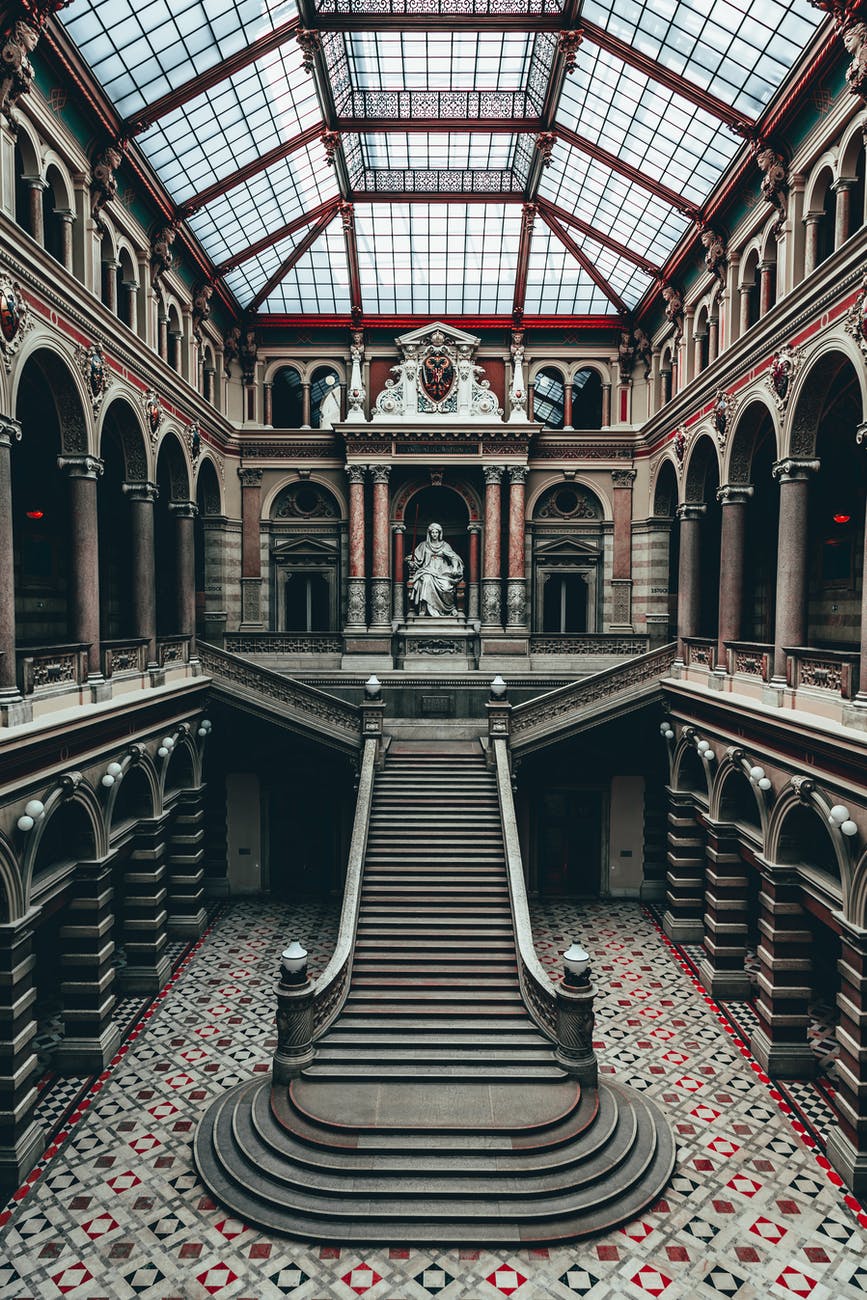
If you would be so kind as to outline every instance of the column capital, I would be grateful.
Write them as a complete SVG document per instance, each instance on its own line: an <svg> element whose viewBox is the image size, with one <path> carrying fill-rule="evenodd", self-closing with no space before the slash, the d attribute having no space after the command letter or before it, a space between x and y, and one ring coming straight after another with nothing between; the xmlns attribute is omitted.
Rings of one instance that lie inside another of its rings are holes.
<svg viewBox="0 0 867 1300"><path fill-rule="evenodd" d="M856 425L856 443L860 445L867 441L867 421Z"/></svg>
<svg viewBox="0 0 867 1300"><path fill-rule="evenodd" d="M397 523L392 526L392 532L395 534L401 534L401 535L406 533L406 523Z"/></svg>
<svg viewBox="0 0 867 1300"><path fill-rule="evenodd" d="M745 504L753 495L754 489L752 484L724 484L719 487L716 494L717 500L723 506L731 504Z"/></svg>
<svg viewBox="0 0 867 1300"><path fill-rule="evenodd" d="M57 467L71 478L85 478L96 479L102 476L105 464L101 458L86 455L65 456L61 455L57 460Z"/></svg>
<svg viewBox="0 0 867 1300"><path fill-rule="evenodd" d="M260 487L264 471L260 469L246 468L239 467L237 472L243 488Z"/></svg>
<svg viewBox="0 0 867 1300"><path fill-rule="evenodd" d="M527 465L520 466L510 466L508 471L510 483L515 484L524 485L529 471Z"/></svg>
<svg viewBox="0 0 867 1300"><path fill-rule="evenodd" d="M263 389L269 390L273 388L273 381L263 381Z"/></svg>
<svg viewBox="0 0 867 1300"><path fill-rule="evenodd" d="M699 520L705 515L707 507L705 503L701 502L693 502L691 503L685 503L678 506L675 513L677 518L682 521Z"/></svg>
<svg viewBox="0 0 867 1300"><path fill-rule="evenodd" d="M788 457L775 462L772 467L772 476L780 481L780 483L792 481L805 481L809 479L810 475L818 471L820 467L820 460L814 459Z"/></svg>
<svg viewBox="0 0 867 1300"><path fill-rule="evenodd" d="M473 522L468 525L467 530L468 534L473 535L481 535L482 525L478 522Z"/></svg>
<svg viewBox="0 0 867 1300"><path fill-rule="evenodd" d="M22 437L22 425L18 420L10 416L0 415L0 446L11 446L13 442L21 441Z"/></svg>
<svg viewBox="0 0 867 1300"><path fill-rule="evenodd" d="M841 177L831 183L831 190L835 193L852 190L857 184L857 179Z"/></svg>
<svg viewBox="0 0 867 1300"><path fill-rule="evenodd" d="M627 489L631 490L638 473L633 469L616 469L612 471L612 481L614 489Z"/></svg>
<svg viewBox="0 0 867 1300"><path fill-rule="evenodd" d="M486 484L500 484L504 473L504 467L500 466L487 465L483 467L483 471Z"/></svg>
<svg viewBox="0 0 867 1300"><path fill-rule="evenodd" d="M368 467L371 473L373 483L388 483L392 466L389 464L374 464Z"/></svg>
<svg viewBox="0 0 867 1300"><path fill-rule="evenodd" d="M159 492L156 484L149 482L123 482L122 487L122 492L132 500L154 503L158 498Z"/></svg>
<svg viewBox="0 0 867 1300"><path fill-rule="evenodd" d="M169 501L168 506L169 512L177 517L195 519L198 514L198 508L195 502L189 501Z"/></svg>
<svg viewBox="0 0 867 1300"><path fill-rule="evenodd" d="M350 484L358 484L364 482L367 467L362 465L352 464L354 465L347 465L346 470L347 479Z"/></svg>

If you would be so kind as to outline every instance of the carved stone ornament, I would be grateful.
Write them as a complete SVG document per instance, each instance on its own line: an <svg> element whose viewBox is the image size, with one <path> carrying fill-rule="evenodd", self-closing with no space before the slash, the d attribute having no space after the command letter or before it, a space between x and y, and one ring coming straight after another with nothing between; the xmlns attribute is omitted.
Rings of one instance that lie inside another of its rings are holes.
<svg viewBox="0 0 867 1300"><path fill-rule="evenodd" d="M710 226L702 225L700 232L700 238L705 251L705 264L708 270L720 284L725 289L725 271L727 263L727 251L725 242L722 236Z"/></svg>
<svg viewBox="0 0 867 1300"><path fill-rule="evenodd" d="M753 153L762 176L760 189L763 198L777 209L779 215L775 227L775 234L780 232L787 218L788 204L788 173L785 159L769 145L766 141L757 136L752 142Z"/></svg>
<svg viewBox="0 0 867 1300"><path fill-rule="evenodd" d="M231 363L240 357L241 330L239 325L235 324L228 329L224 337L223 352L223 364L226 375L231 377Z"/></svg>
<svg viewBox="0 0 867 1300"><path fill-rule="evenodd" d="M188 427L186 431L186 439L189 450L192 463L195 467L201 454L202 443L200 426L197 420L194 420Z"/></svg>
<svg viewBox="0 0 867 1300"><path fill-rule="evenodd" d="M120 140L110 144L96 156L92 169L91 192L91 216L98 230L105 232L105 224L102 217L102 209L117 196L118 185L114 172L121 165L125 141Z"/></svg>
<svg viewBox="0 0 867 1300"><path fill-rule="evenodd" d="M867 360L867 272L862 278L857 297L847 313L844 327L846 332L855 340L866 362Z"/></svg>
<svg viewBox="0 0 867 1300"><path fill-rule="evenodd" d="M396 378L387 379L385 388L377 398L372 415L373 422L451 417L462 422L469 420L501 421L503 413L481 367L475 363L474 357L480 341L478 337L439 322L434 323L401 336L395 341L403 358L391 369Z"/></svg>
<svg viewBox="0 0 867 1300"><path fill-rule="evenodd" d="M867 103L867 23L865 19L863 0L809 0L813 7L833 15L837 30L851 59L846 75L847 83L851 92Z"/></svg>
<svg viewBox="0 0 867 1300"><path fill-rule="evenodd" d="M678 462L679 469L682 470L689 441L690 434L684 425L678 427L675 431L673 439L673 445L675 456Z"/></svg>
<svg viewBox="0 0 867 1300"><path fill-rule="evenodd" d="M153 238L151 248L151 280L152 288L161 304L163 300L163 281L173 262L172 246L177 236L177 229L174 224L170 224L157 231Z"/></svg>
<svg viewBox="0 0 867 1300"><path fill-rule="evenodd" d="M683 333L684 319L684 307L682 294L671 285L663 285L662 294L665 304L664 313L666 318L674 327L677 340L679 341Z"/></svg>
<svg viewBox="0 0 867 1300"><path fill-rule="evenodd" d="M142 395L141 399L152 447L156 448L160 429L164 416L160 400L154 389L149 389Z"/></svg>
<svg viewBox="0 0 867 1300"><path fill-rule="evenodd" d="M769 388L776 405L781 412L785 411L791 393L793 378L803 359L800 353L786 343L771 359L767 380Z"/></svg>
<svg viewBox="0 0 867 1300"><path fill-rule="evenodd" d="M112 381L112 377L105 360L100 341L96 339L89 347L78 346L75 355L76 363L83 377L94 415L98 414L107 391Z"/></svg>
<svg viewBox="0 0 867 1300"><path fill-rule="evenodd" d="M633 332L634 345L636 358L640 360L643 366L645 380L650 377L652 365L652 348L649 337L643 329L636 327Z"/></svg>
<svg viewBox="0 0 867 1300"><path fill-rule="evenodd" d="M815 791L815 783L812 778L804 776L794 776L791 781L791 786L796 793L801 803L809 805L812 801L812 797Z"/></svg>
<svg viewBox="0 0 867 1300"><path fill-rule="evenodd" d="M34 78L34 70L29 57L37 45L41 31L29 15L16 20L4 37L0 57L2 72L0 76L0 113L6 120L13 134L17 134L18 122L15 110L19 100L30 91Z"/></svg>
<svg viewBox="0 0 867 1300"><path fill-rule="evenodd" d="M722 389L718 389L712 411L712 417L718 444L721 450L725 448L731 428L732 419L739 405L739 400Z"/></svg>
<svg viewBox="0 0 867 1300"><path fill-rule="evenodd" d="M192 327L195 338L201 342L201 333L203 324L209 319L211 312L211 301L214 291L214 285L210 282L205 282L197 287L193 296L192 309Z"/></svg>
<svg viewBox="0 0 867 1300"><path fill-rule="evenodd" d="M4 272L0 274L0 347L7 373L11 371L12 359L20 347L26 333L33 327L34 323L29 306L23 296L20 285L12 280L8 274Z"/></svg>

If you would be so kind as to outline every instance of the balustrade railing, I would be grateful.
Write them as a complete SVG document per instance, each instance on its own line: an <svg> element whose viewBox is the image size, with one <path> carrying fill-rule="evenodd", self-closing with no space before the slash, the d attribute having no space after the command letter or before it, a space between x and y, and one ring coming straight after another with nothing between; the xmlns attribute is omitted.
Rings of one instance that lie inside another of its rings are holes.
<svg viewBox="0 0 867 1300"><path fill-rule="evenodd" d="M858 690L860 662L860 655L857 651L825 649L809 647L786 647L787 665L787 684L796 690L803 688L828 692L847 700L852 699Z"/></svg>
<svg viewBox="0 0 867 1300"><path fill-rule="evenodd" d="M630 656L646 653L649 646L648 636L610 633L567 634L536 633L530 635L530 653L538 655L546 654L575 656L586 655L598 656L603 655Z"/></svg>
<svg viewBox="0 0 867 1300"><path fill-rule="evenodd" d="M157 661L160 667L171 667L189 663L190 657L190 637L183 635L176 635L167 637L161 637L157 639Z"/></svg>
<svg viewBox="0 0 867 1300"><path fill-rule="evenodd" d="M712 638L689 637L683 638L684 652L684 661L686 666L698 666L705 667L712 671L716 665L717 641Z"/></svg>
<svg viewBox="0 0 867 1300"><path fill-rule="evenodd" d="M343 636L334 632L253 632L249 633L226 633L224 640L226 652L240 655L343 654Z"/></svg>
<svg viewBox="0 0 867 1300"><path fill-rule="evenodd" d="M16 649L18 688L24 696L50 693L84 683L87 678L87 653L90 648L88 644L73 643L63 645L20 647Z"/></svg>
<svg viewBox="0 0 867 1300"><path fill-rule="evenodd" d="M103 676L107 678L143 673L147 666L147 638L141 639L101 641L101 664Z"/></svg>
<svg viewBox="0 0 867 1300"><path fill-rule="evenodd" d="M730 674L753 677L767 682L770 678L773 661L773 645L769 644L737 641L726 641L724 645L726 651L727 669Z"/></svg>

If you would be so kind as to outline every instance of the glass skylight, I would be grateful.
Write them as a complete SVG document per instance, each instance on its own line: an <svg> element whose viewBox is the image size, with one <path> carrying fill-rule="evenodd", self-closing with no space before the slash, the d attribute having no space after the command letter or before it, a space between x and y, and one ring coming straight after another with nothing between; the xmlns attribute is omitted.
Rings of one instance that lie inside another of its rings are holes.
<svg viewBox="0 0 867 1300"><path fill-rule="evenodd" d="M358 205L355 222L363 302L365 311L388 314L502 314L511 311L519 245L521 209L519 205L407 204Z"/></svg>
<svg viewBox="0 0 867 1300"><path fill-rule="evenodd" d="M318 142L300 150L215 199L189 218L189 224L212 259L218 263L231 257L339 192L333 168L327 164L323 147Z"/></svg>
<svg viewBox="0 0 867 1300"><path fill-rule="evenodd" d="M262 305L260 311L264 313L311 314L347 314L350 310L349 278L342 224L338 218L331 224Z"/></svg>
<svg viewBox="0 0 867 1300"><path fill-rule="evenodd" d="M225 274L225 282L243 307L247 306L278 268L290 255L307 233L308 228L303 228L243 262Z"/></svg>
<svg viewBox="0 0 867 1300"><path fill-rule="evenodd" d="M548 227L537 221L530 247L525 308L527 314L609 315L617 313L609 299L578 264L560 241Z"/></svg>
<svg viewBox="0 0 867 1300"><path fill-rule="evenodd" d="M583 0L582 18L598 25L747 115L758 116L825 16L806 0Z"/></svg>
<svg viewBox="0 0 867 1300"><path fill-rule="evenodd" d="M425 32L414 30L401 32L351 33L345 37L353 85L359 89L376 91L432 89L437 90L516 90L524 86L528 77L534 37L528 33Z"/></svg>
<svg viewBox="0 0 867 1300"><path fill-rule="evenodd" d="M575 72L566 78L556 120L680 194L689 201L700 206L741 145L741 141L716 118L587 41L580 48Z"/></svg>
<svg viewBox="0 0 867 1300"><path fill-rule="evenodd" d="M391 133L369 134L361 137L362 154L366 168L399 169L403 168L468 170L477 168L508 169L511 165L516 137L507 134L457 133L420 134Z"/></svg>
<svg viewBox="0 0 867 1300"><path fill-rule="evenodd" d="M78 0L58 15L121 116L135 115L146 105L197 76L297 15L295 0L143 0Z"/></svg>
<svg viewBox="0 0 867 1300"><path fill-rule="evenodd" d="M294 42L275 50L256 63L165 116L139 137L139 144L178 204L321 120L313 80L302 72L300 47Z"/></svg>

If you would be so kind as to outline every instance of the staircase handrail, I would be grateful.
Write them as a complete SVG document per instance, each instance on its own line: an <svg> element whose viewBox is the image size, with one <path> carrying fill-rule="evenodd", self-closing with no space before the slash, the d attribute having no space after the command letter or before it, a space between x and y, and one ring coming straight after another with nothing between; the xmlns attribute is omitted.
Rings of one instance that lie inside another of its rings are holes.
<svg viewBox="0 0 867 1300"><path fill-rule="evenodd" d="M198 641L198 656L204 672L218 681L227 682L273 703L282 704L296 715L296 719L325 739L332 737L354 749L360 748L362 736L362 711L360 707L328 693L205 642Z"/></svg>
<svg viewBox="0 0 867 1300"><path fill-rule="evenodd" d="M532 930L512 789L508 742L505 738L492 738L499 804L516 948L519 984L523 999L531 1016L544 1035L554 1042L558 1040L557 990L538 958L533 941Z"/></svg>
<svg viewBox="0 0 867 1300"><path fill-rule="evenodd" d="M315 981L313 987L313 1041L324 1033L342 1009L348 993L354 953L364 865L372 805L377 755L380 743L377 737L364 740L355 813L349 851L342 908L335 950L325 970Z"/></svg>
<svg viewBox="0 0 867 1300"><path fill-rule="evenodd" d="M577 681L552 690L511 708L511 733L513 749L522 747L536 734L559 730L556 723L573 721L580 708L603 701L628 689L666 676L674 662L676 654L676 643L669 643L646 653L635 656L625 662L589 675Z"/></svg>

